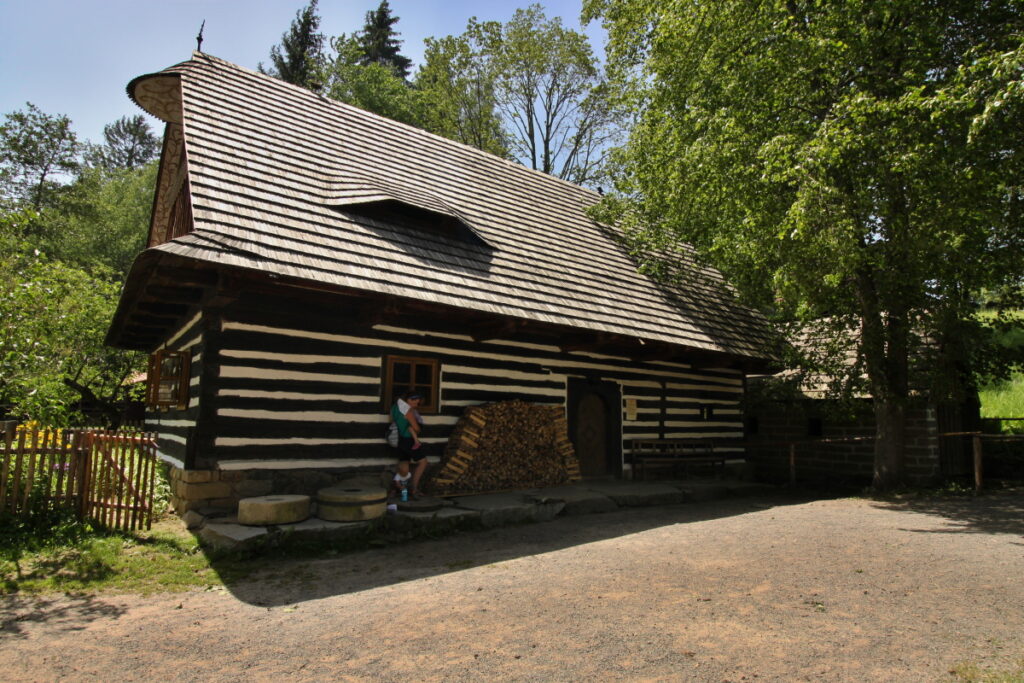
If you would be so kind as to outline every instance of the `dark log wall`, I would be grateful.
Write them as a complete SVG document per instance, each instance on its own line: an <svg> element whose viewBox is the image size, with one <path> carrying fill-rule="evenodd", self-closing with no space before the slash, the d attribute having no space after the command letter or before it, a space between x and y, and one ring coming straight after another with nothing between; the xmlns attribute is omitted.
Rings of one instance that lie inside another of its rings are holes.
<svg viewBox="0 0 1024 683"><path fill-rule="evenodd" d="M159 410L147 408L145 419L147 431L158 433L158 451L161 458L179 467L191 464L192 453L190 447L198 420L200 407L200 379L203 368L203 320L201 315L197 314L169 338L162 347L171 350L191 350L188 407L184 410L167 409Z"/></svg>
<svg viewBox="0 0 1024 683"><path fill-rule="evenodd" d="M382 360L386 354L439 359L441 366L440 413L426 416L425 442L443 443L467 406L514 399L540 404L564 406L569 376L598 378L620 384L623 398L638 400L635 420L623 412L623 449L628 463L628 439L637 438L713 437L739 440L743 434L739 405L743 389L742 374L733 370L695 370L681 363L638 363L627 359L580 352L564 353L548 340L527 339L478 341L458 332L416 329L397 320L392 324L371 326L348 319L347 312L305 308L299 304L262 298L228 307L211 333L217 350L204 359L204 403L198 467L231 462L231 466L276 467L314 466L329 467L370 467L393 462L394 456L382 438L389 416L381 401ZM714 418L701 420L700 407L714 405Z"/></svg>

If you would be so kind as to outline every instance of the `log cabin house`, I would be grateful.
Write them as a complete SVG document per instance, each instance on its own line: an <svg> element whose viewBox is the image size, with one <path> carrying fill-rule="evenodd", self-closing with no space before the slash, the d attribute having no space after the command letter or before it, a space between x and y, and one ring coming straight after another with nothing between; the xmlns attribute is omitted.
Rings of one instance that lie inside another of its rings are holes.
<svg viewBox="0 0 1024 683"><path fill-rule="evenodd" d="M765 369L767 329L761 316L737 304L719 274L681 257L693 278L669 288L640 273L612 229L590 220L585 210L600 199L597 193L473 148L332 100L197 51L190 60L130 82L129 97L166 125L148 244L131 269L107 337L109 345L151 353L146 429L158 432L160 457L171 465L178 511L206 505L227 505L241 496L310 488L339 473L380 469L395 459L383 439L389 407L397 393L414 388L425 395L426 442L443 442L467 406L512 399L564 407L583 476L623 476L630 468L629 443L636 438L708 437L740 447L745 373Z"/></svg>

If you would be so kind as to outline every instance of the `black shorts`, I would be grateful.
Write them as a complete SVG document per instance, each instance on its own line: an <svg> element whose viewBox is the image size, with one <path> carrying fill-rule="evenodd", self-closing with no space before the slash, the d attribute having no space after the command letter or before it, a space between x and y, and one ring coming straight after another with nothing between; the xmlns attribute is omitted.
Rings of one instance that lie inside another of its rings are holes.
<svg viewBox="0 0 1024 683"><path fill-rule="evenodd" d="M415 443L412 437L405 437L399 436L397 448L400 460L408 460L415 463L427 457L427 445L423 444L417 449L413 449Z"/></svg>

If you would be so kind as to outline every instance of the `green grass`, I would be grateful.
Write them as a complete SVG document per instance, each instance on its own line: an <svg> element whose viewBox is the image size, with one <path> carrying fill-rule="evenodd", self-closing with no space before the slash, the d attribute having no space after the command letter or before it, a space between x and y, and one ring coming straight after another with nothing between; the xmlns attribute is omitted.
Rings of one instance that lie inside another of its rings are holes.
<svg viewBox="0 0 1024 683"><path fill-rule="evenodd" d="M54 592L127 592L143 594L177 591L223 585L224 580L243 576L252 568L243 562L212 565L210 556L201 550L196 540L175 517L167 516L155 522L152 531L126 532L107 532L73 519L51 521L48 525L25 526L11 520L0 524L0 594L38 594Z"/></svg>
<svg viewBox="0 0 1024 683"><path fill-rule="evenodd" d="M949 672L955 681L961 681L967 683L1024 683L1024 658L1007 670L996 670L985 668L973 663L958 663Z"/></svg>
<svg viewBox="0 0 1024 683"><path fill-rule="evenodd" d="M981 415L986 418L997 417L1019 417L1024 418L1024 373L1015 373L1009 381L984 387L978 394L981 401ZM1024 432L1024 422L1008 422L1003 424L1003 431Z"/></svg>
<svg viewBox="0 0 1024 683"><path fill-rule="evenodd" d="M982 389L980 396L982 404L982 417L1024 417L1024 373L1015 373L1009 381L988 386Z"/></svg>
<svg viewBox="0 0 1024 683"><path fill-rule="evenodd" d="M1024 418L1024 372L1016 372L1007 381L991 384L982 388L979 394L981 402L981 414L982 418L1005 417L1013 417ZM1024 322L1024 311L1009 311L1004 314L1006 320L1018 322L1015 327L1002 330L999 334L998 343L1007 348L1021 349L1024 345L1024 327L1019 323ZM1024 422L1006 422L1001 426L1004 432L1024 433ZM995 318L994 313L984 310L980 315L983 320L990 321Z"/></svg>

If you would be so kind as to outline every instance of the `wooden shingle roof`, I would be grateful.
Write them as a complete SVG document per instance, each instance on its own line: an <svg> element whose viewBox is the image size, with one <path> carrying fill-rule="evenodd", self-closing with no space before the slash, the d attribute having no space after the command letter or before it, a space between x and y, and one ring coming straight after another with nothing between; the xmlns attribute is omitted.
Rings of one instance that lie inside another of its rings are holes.
<svg viewBox="0 0 1024 683"><path fill-rule="evenodd" d="M736 303L719 274L706 268L685 285L668 289L642 274L610 230L587 217L586 209L600 199L596 193L485 152L326 98L202 53L194 53L191 60L132 82L128 91L146 110L182 126L193 231L148 250L342 288L412 299L489 314L669 344L750 359L766 358L767 328L760 315ZM475 240L360 210L360 205L405 207L455 221Z"/></svg>

